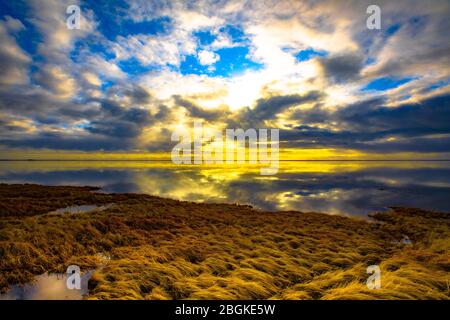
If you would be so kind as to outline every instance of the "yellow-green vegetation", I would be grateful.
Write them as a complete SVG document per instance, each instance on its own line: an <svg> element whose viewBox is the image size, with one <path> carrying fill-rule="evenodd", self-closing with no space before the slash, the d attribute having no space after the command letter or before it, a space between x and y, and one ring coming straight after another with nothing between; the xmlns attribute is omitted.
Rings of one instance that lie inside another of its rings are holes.
<svg viewBox="0 0 450 320"><path fill-rule="evenodd" d="M390 212L374 214L371 220L328 215L319 213L257 211L248 206L225 204L199 204L134 194L101 194L92 192L96 188L82 187L48 187L32 185L0 185L0 291L5 291L11 284L30 282L34 276L47 272L64 272L68 265L77 264L84 270L98 268L88 283L91 290L88 299L450 299L450 215L416 209L393 208ZM73 205L115 203L104 211L73 214L44 214L54 209ZM369 290L366 285L366 267L377 263L381 269L381 289ZM412 244L404 244L401 240L406 234ZM111 257L106 262L98 253Z"/></svg>

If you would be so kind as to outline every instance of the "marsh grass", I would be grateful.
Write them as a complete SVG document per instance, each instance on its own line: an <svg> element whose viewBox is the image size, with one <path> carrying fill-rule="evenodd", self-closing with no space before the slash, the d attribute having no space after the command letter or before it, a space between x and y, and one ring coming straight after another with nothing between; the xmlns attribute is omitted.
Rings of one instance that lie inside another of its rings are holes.
<svg viewBox="0 0 450 320"><path fill-rule="evenodd" d="M97 268L89 283L90 291L89 299L448 299L450 295L449 287L450 255L450 220L447 214L414 209L394 208L390 211L373 215L374 221L315 213L257 211L248 206L225 204L200 204L133 194L101 194L92 192L96 188L84 187L48 187L32 185L0 185L0 290L5 291L11 284L30 282L33 276L47 272L64 272L67 265L76 264L83 269ZM55 209L74 205L116 203L105 211L73 214L44 214ZM366 267L378 263L382 271L382 289L370 291L366 285ZM400 241L405 234L412 240L412 245L404 245ZM111 259L105 264L98 253L110 255Z"/></svg>

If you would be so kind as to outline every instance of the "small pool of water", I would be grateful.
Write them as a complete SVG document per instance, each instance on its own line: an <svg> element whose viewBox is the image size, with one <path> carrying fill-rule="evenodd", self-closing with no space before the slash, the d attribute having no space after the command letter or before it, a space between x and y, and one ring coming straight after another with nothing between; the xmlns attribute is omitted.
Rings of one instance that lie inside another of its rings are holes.
<svg viewBox="0 0 450 320"><path fill-rule="evenodd" d="M5 293L0 295L0 300L80 300L88 294L88 282L94 270L81 274L81 289L68 289L66 284L67 278L67 274L45 274L36 276L33 282L23 285L14 285Z"/></svg>
<svg viewBox="0 0 450 320"><path fill-rule="evenodd" d="M111 207L112 205L113 204L109 204L107 205L102 206L94 205L88 205L72 206L55 210L51 212L48 213L51 214L57 214L74 213L74 214L90 212L98 211L102 211L107 209Z"/></svg>

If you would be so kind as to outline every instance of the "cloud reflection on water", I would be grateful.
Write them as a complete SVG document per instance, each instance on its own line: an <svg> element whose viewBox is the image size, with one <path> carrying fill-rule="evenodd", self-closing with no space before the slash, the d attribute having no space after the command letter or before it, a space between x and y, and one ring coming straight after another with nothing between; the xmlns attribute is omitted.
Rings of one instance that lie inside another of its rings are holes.
<svg viewBox="0 0 450 320"><path fill-rule="evenodd" d="M184 200L214 202L227 202L249 204L264 210L292 210L325 212L335 214L363 215L390 206L406 206L437 210L450 211L450 162L373 162L349 161L333 162L313 161L281 162L279 174L275 176L260 176L258 166L177 166L167 162L129 161L125 162L105 161L65 162L47 161L25 162L0 162L0 181L8 183L35 183L51 185L89 185L102 187L104 192L137 192Z"/></svg>

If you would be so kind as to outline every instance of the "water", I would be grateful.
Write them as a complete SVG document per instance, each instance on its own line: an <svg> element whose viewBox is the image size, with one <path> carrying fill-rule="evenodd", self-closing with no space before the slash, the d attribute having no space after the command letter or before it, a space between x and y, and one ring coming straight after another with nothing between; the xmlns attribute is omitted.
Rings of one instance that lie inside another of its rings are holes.
<svg viewBox="0 0 450 320"><path fill-rule="evenodd" d="M250 165L220 165L175 165L170 162L126 161L9 161L0 163L0 182L11 183L35 183L49 185L88 185L101 187L103 192L131 192L144 193L182 200L249 204L264 210L292 210L325 212L333 214L365 215L371 212L384 209L389 206L404 206L445 211L450 211L450 162L437 161L395 162L331 161L303 161L281 162L278 174L273 176L260 176L259 167Z"/></svg>
<svg viewBox="0 0 450 320"><path fill-rule="evenodd" d="M33 282L23 285L14 285L5 293L0 295L0 300L80 300L88 294L88 281L92 273L92 270L81 275L81 289L68 289L66 284L67 278L67 274L44 274L35 277Z"/></svg>

